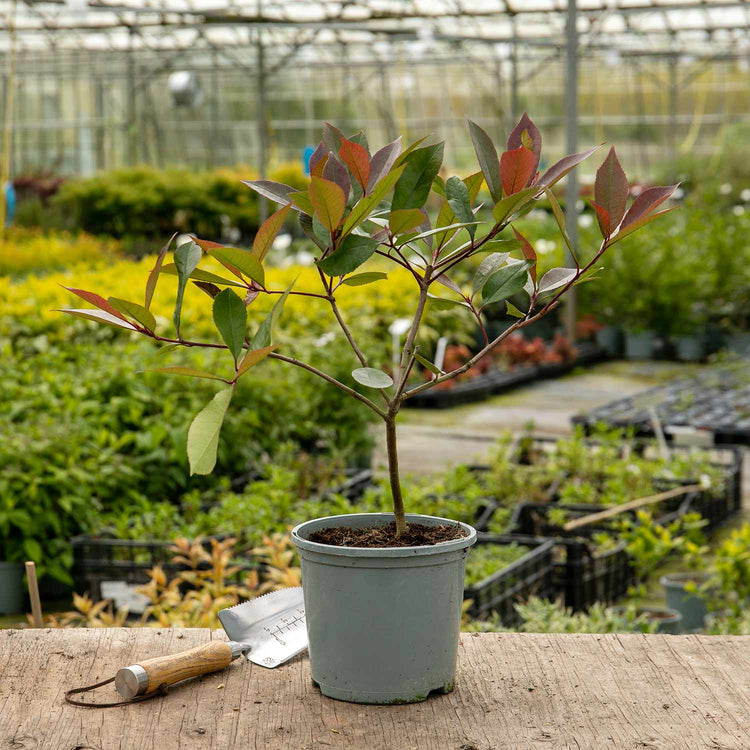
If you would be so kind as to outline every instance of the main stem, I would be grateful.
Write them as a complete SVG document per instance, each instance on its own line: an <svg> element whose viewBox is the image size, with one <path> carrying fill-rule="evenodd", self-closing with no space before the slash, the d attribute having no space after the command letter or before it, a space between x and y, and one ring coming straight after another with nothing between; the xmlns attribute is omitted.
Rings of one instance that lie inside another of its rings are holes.
<svg viewBox="0 0 750 750"><path fill-rule="evenodd" d="M396 413L389 413L385 420L386 428L386 438L389 478L392 495L393 505L396 527L396 535L399 536L406 531L406 526L405 515L399 475L396 427Z"/></svg>

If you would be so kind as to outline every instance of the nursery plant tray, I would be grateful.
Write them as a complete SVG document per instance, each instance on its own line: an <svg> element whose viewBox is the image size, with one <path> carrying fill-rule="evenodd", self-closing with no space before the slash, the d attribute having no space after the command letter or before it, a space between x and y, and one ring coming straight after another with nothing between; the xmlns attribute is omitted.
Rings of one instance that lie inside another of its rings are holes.
<svg viewBox="0 0 750 750"><path fill-rule="evenodd" d="M492 612L497 613L505 626L512 626L520 622L520 617L515 609L515 604L524 602L532 596L543 598L553 598L555 593L553 578L553 541L529 535L493 535L479 533L476 545L507 545L516 544L529 548L529 551L520 558L478 583L465 588L464 599L473 600L467 614L473 617L481 617Z"/></svg>

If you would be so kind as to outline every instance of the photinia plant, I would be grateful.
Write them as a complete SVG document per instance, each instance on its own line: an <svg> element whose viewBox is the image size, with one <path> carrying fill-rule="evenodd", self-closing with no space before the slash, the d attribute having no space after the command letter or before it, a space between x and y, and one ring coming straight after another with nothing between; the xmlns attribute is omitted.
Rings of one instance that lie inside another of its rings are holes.
<svg viewBox="0 0 750 750"><path fill-rule="evenodd" d="M310 159L310 181L306 191L263 179L245 184L281 207L262 224L249 251L195 238L174 250L174 264L163 264L175 236L162 249L147 280L144 304L74 289L69 290L97 308L62 311L146 335L169 346L208 347L228 350L234 371L230 378L181 366L159 367L158 372L214 379L225 385L193 420L188 431L187 450L192 473L207 474L214 468L220 429L238 379L267 357L305 369L367 405L385 423L388 463L397 535L406 528L397 457L396 418L403 403L420 391L445 383L469 370L507 337L547 314L573 285L592 279L605 250L667 211L654 211L678 186L646 188L627 208L628 183L613 148L597 172L593 205L603 240L589 261L580 264L567 235L564 216L550 188L600 147L563 158L539 176L542 135L525 113L510 135L500 158L489 135L475 122L468 123L480 170L464 178L440 176L444 143L424 145L424 137L402 151L400 137L372 154L362 131L349 138L326 122L321 142ZM395 376L372 366L356 342L337 305L336 293L342 285L357 286L385 280L386 272L361 269L375 255L407 270L414 279L416 306ZM289 295L302 295L328 304L361 366L351 372L353 384L344 383L305 362L276 351L274 328ZM448 372L442 371L419 352L416 340L426 305L468 308L483 333L485 347ZM318 248L319 291L278 290L267 287L263 262L286 217L294 210L304 232ZM512 224L542 199L548 200L576 267L552 269L537 279L535 248ZM213 298L213 319L222 343L184 339L180 325L184 291L189 280ZM177 275L177 297L173 318L176 336L161 336L149 308L160 273ZM488 339L481 316L486 307L501 304L515 321L493 341ZM273 308L252 336L247 331L247 309L261 294L276 298ZM480 254L484 256L467 291L460 288L448 275L457 265ZM479 221L477 197L484 182L491 196L492 221ZM408 388L407 380L416 361L432 372L430 381ZM229 276L221 276L198 268L205 255L225 266ZM522 308L510 303L509 298L524 291L528 301ZM439 208L433 220L424 209L430 196ZM355 382L376 392L371 398L352 387ZM457 298L432 293L441 285L455 293Z"/></svg>

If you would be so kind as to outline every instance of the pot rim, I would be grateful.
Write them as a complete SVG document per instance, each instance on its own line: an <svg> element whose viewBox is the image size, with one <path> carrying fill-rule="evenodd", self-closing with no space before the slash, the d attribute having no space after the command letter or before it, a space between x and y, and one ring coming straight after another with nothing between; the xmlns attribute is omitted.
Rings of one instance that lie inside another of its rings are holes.
<svg viewBox="0 0 750 750"><path fill-rule="evenodd" d="M292 529L292 540L299 549L309 551L338 556L383 558L425 556L463 550L475 544L477 537L476 529L468 524L447 518L417 514L406 514L406 521L418 523L426 520L459 526L467 533L464 537L428 545L403 547L368 548L330 545L311 541L302 536L306 527L314 524L318 528L321 522L329 522L328 526L347 525L346 521L357 518L368 518L385 521L382 525L394 519L394 513L352 513L316 518L299 524Z"/></svg>
<svg viewBox="0 0 750 750"><path fill-rule="evenodd" d="M659 583L663 586L667 587L671 586L675 587L684 588L684 583L691 582L699 582L704 583L710 579L710 574L703 571L694 572L686 571L662 575L659 579Z"/></svg>

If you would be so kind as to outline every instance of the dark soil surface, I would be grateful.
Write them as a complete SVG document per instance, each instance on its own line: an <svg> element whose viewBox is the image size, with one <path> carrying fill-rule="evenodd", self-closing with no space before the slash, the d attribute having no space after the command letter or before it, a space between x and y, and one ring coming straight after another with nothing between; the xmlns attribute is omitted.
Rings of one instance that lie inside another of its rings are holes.
<svg viewBox="0 0 750 750"><path fill-rule="evenodd" d="M311 534L310 541L335 546L373 548L425 546L461 538L465 536L463 528L457 525L450 525L428 526L409 522L405 533L397 538L395 521L387 525L383 526L364 528L334 527L320 530Z"/></svg>

